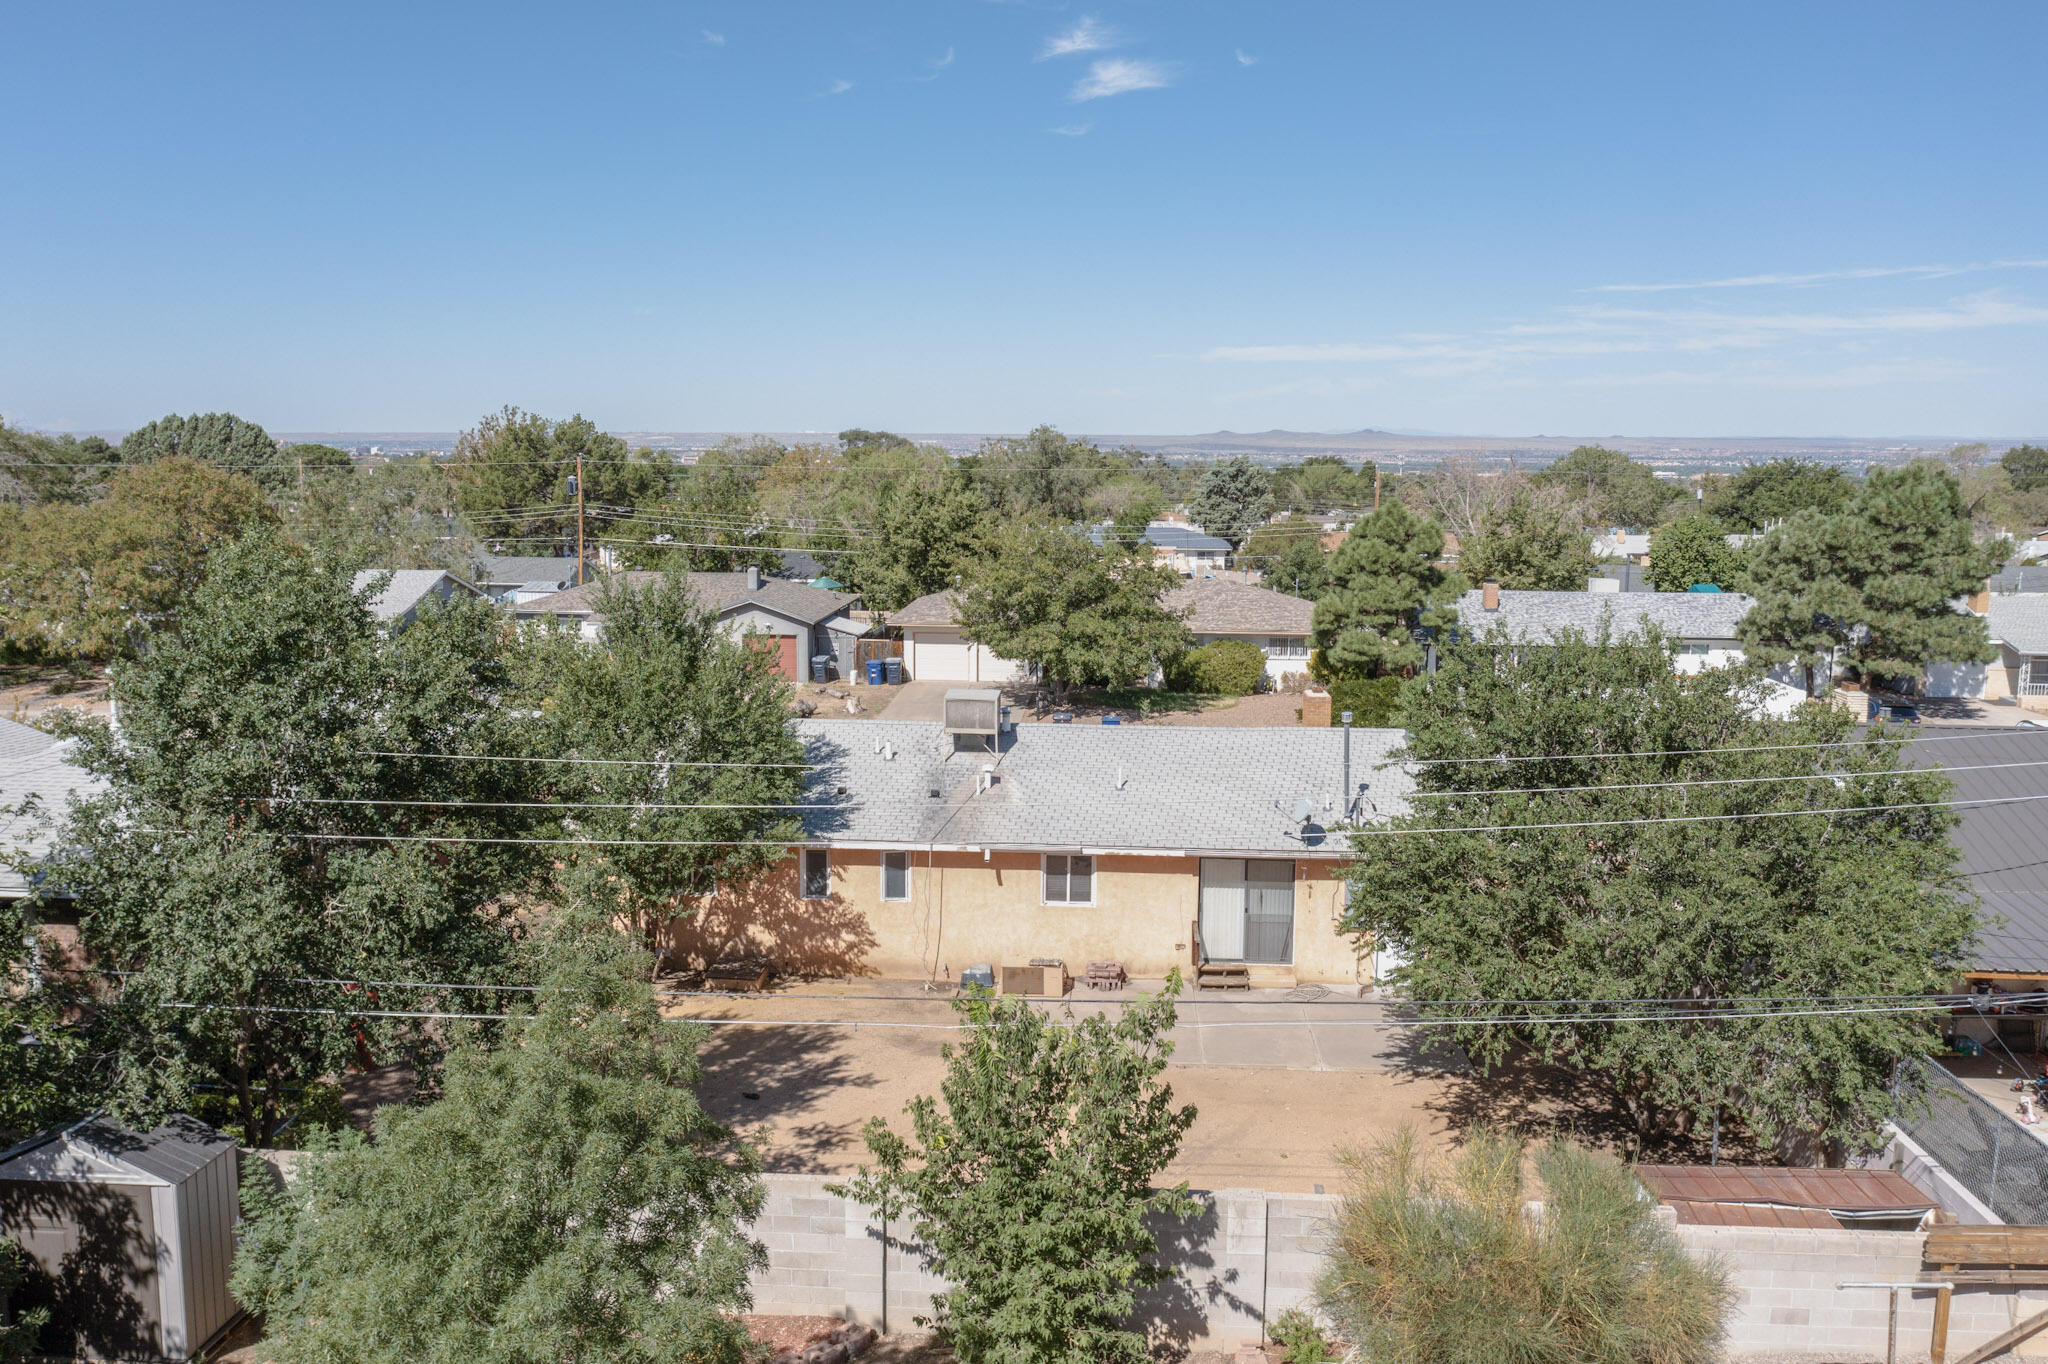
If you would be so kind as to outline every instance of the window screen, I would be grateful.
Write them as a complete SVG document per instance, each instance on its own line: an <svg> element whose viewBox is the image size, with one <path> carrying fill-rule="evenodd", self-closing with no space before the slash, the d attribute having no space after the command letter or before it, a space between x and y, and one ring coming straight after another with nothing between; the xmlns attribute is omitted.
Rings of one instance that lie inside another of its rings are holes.
<svg viewBox="0 0 2048 1364"><path fill-rule="evenodd" d="M1043 901L1049 904L1093 904L1093 860L1091 856L1077 855L1047 855L1044 860Z"/></svg>
<svg viewBox="0 0 2048 1364"><path fill-rule="evenodd" d="M904 901L909 899L909 865L907 852L898 851L882 853L882 881L881 898L886 901Z"/></svg>
<svg viewBox="0 0 2048 1364"><path fill-rule="evenodd" d="M803 853L802 870L802 897L808 899L824 899L830 896L830 873L828 852L824 849L805 849Z"/></svg>

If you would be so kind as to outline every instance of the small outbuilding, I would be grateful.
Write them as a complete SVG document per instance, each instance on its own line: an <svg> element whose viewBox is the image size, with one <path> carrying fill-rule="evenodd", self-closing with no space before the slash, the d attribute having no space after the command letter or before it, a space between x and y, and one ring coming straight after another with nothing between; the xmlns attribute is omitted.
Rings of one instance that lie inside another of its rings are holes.
<svg viewBox="0 0 2048 1364"><path fill-rule="evenodd" d="M46 1354L105 1359L188 1361L213 1342L240 1314L228 1291L238 1202L237 1145L232 1138L190 1117L178 1116L145 1135L98 1115L42 1133L0 1153L0 1232L23 1247L30 1264L9 1305L17 1311L46 1305L52 1312L39 1346Z"/></svg>

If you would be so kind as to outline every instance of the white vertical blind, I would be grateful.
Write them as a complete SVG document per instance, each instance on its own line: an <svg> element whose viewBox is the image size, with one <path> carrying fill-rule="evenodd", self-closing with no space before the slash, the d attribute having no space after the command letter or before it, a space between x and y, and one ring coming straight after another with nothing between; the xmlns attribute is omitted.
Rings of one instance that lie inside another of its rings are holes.
<svg viewBox="0 0 2048 1364"><path fill-rule="evenodd" d="M1203 946L1208 958L1222 961L1241 960L1243 956L1246 899L1245 864L1242 860L1204 858L1200 867L1200 921Z"/></svg>

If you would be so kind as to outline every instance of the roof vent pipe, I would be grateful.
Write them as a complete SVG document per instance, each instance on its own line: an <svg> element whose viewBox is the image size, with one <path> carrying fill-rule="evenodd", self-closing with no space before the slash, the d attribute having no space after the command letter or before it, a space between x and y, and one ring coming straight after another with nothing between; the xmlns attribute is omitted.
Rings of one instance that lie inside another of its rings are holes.
<svg viewBox="0 0 2048 1364"><path fill-rule="evenodd" d="M995 784L995 777L993 764L984 764L981 769L977 791L986 792Z"/></svg>

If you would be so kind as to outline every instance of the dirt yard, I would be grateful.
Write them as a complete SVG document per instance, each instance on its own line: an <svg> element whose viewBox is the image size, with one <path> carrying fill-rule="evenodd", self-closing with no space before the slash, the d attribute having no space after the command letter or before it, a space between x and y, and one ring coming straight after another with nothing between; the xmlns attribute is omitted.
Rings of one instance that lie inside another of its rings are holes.
<svg viewBox="0 0 2048 1364"><path fill-rule="evenodd" d="M37 717L53 709L66 709L103 716L109 713L108 684L106 678L90 673L81 676L61 667L14 666L0 669L0 716L24 724L33 724Z"/></svg>

